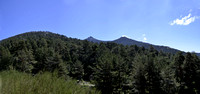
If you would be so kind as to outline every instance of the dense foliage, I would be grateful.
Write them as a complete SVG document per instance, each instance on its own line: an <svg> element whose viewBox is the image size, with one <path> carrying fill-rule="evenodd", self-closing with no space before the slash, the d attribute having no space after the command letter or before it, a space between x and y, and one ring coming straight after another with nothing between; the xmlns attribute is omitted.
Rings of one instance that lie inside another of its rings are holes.
<svg viewBox="0 0 200 94"><path fill-rule="evenodd" d="M151 47L148 49L134 45L126 46L110 42L102 43L93 43L86 40L82 40L70 38L65 37L65 36L48 32L29 32L6 39L0 42L0 70L17 70L23 72L29 73L35 75L39 73L43 73L47 71L52 73L56 71L59 77L67 77L69 76L75 79L80 80L89 81L94 84L97 89L101 91L101 93L106 94L116 93L119 94L124 93L147 94L200 94L200 62L199 57L192 53L186 53L179 52L176 54L165 53L161 51L158 51Z"/></svg>

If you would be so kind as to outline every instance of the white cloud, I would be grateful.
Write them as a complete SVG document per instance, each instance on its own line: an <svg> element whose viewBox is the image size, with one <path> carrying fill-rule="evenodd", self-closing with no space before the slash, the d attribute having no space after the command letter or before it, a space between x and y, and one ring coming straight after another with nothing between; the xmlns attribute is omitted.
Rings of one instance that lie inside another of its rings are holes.
<svg viewBox="0 0 200 94"><path fill-rule="evenodd" d="M146 34L144 34L142 35L143 39L143 42L147 42Z"/></svg>
<svg viewBox="0 0 200 94"><path fill-rule="evenodd" d="M191 13L189 13L188 16L186 16L180 19L175 19L172 23L171 21L170 25L176 25L174 24L179 25L188 25L193 22L197 19L199 19L199 16L195 16L191 17Z"/></svg>
<svg viewBox="0 0 200 94"><path fill-rule="evenodd" d="M127 35L123 35L120 37L122 37L131 38L127 36Z"/></svg>
<svg viewBox="0 0 200 94"><path fill-rule="evenodd" d="M146 36L145 38L144 36L143 41L146 42L147 40Z"/></svg>

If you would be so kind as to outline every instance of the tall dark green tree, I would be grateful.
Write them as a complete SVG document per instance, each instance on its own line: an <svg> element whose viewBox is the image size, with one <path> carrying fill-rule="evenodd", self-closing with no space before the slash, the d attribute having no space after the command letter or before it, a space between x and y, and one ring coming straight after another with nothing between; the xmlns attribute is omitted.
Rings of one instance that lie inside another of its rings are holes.
<svg viewBox="0 0 200 94"><path fill-rule="evenodd" d="M6 48L2 46L0 46L0 70L4 70L9 69L10 64L11 66L12 60L11 62L12 58L12 57L9 50Z"/></svg>
<svg viewBox="0 0 200 94"><path fill-rule="evenodd" d="M184 67L183 66L184 74L183 81L185 86L184 89L185 93L196 94L195 88L196 90L195 85L195 80L197 76L197 68L198 70L197 62L195 62L195 60L191 53L187 53L185 57L185 60L183 65Z"/></svg>
<svg viewBox="0 0 200 94"><path fill-rule="evenodd" d="M53 72L56 68L57 70L58 64L59 66L60 60L58 58L59 53L56 53L53 48L49 48L43 47L42 48L38 48L35 53L35 60L38 62L35 64L34 65L33 73L37 73L41 71L48 71Z"/></svg>
<svg viewBox="0 0 200 94"><path fill-rule="evenodd" d="M168 66L167 66L163 69L161 74L163 79L162 84L162 88L166 94L172 94L176 92L177 90L177 85L176 87L177 82L176 84L176 79L174 79L174 74L175 76L174 71L174 70L175 69L171 68L175 66L172 64Z"/></svg>
<svg viewBox="0 0 200 94"><path fill-rule="evenodd" d="M176 53L174 61L175 67L175 76L176 80L180 85L178 87L178 93L180 94L185 93L185 84L184 79L185 75L184 77L185 72L184 74L184 68L183 70L184 66L183 64L185 59L185 58L182 54L182 52L177 52L179 53Z"/></svg>
<svg viewBox="0 0 200 94"><path fill-rule="evenodd" d="M138 67L136 71L136 73L134 77L135 80L133 84L134 89L134 93L139 94L146 94L147 92L147 82L145 76L145 71L144 66L141 62L139 66L138 64Z"/></svg>
<svg viewBox="0 0 200 94"><path fill-rule="evenodd" d="M113 64L112 76L113 74L113 85L114 89L113 93L116 93L121 94L123 92L125 93L128 89L127 87L131 86L130 85L129 78L130 80L129 76L130 74L130 70L128 66L128 63L124 61L124 60L121 56L115 55L113 55L112 66Z"/></svg>
<svg viewBox="0 0 200 94"><path fill-rule="evenodd" d="M176 53L174 61L175 69L175 77L177 82L180 83L180 87L184 86L183 85L184 72L183 71L183 63L185 59L185 58L182 54L182 52L177 52L179 53Z"/></svg>
<svg viewBox="0 0 200 94"><path fill-rule="evenodd" d="M147 63L146 68L145 66L146 72L147 78L146 76L147 84L147 90L149 94L162 94L163 92L162 88L160 87L162 87L161 84L162 79L160 74L160 70L155 67L153 57L149 56L147 60L148 60ZM155 56L154 54L153 56Z"/></svg>
<svg viewBox="0 0 200 94"><path fill-rule="evenodd" d="M78 60L77 60L73 62L72 63L70 66L70 74L69 75L79 80L82 80L83 79L84 71L82 63Z"/></svg>
<svg viewBox="0 0 200 94"><path fill-rule="evenodd" d="M102 91L100 92L103 94L112 94L113 92L114 87L113 86L113 74L112 72L113 68L112 59L113 59L112 55L107 53L108 54L104 54L104 56L99 57L97 66L96 67L94 70L95 71L94 74L95 84L98 89Z"/></svg>
<svg viewBox="0 0 200 94"><path fill-rule="evenodd" d="M32 72L33 67L34 68L33 64L37 63L37 61L35 61L35 59L32 53L32 51L24 49L22 50L17 51L17 52L14 57L14 64L13 65L15 66L16 70L19 70L23 72Z"/></svg>

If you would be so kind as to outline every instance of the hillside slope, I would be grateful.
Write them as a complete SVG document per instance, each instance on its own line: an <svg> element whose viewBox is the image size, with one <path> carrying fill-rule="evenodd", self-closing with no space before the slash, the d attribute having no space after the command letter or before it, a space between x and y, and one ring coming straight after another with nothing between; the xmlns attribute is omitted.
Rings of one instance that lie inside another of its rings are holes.
<svg viewBox="0 0 200 94"><path fill-rule="evenodd" d="M199 94L198 91L200 90L198 86L200 83L199 81L200 61L196 54L190 53L184 53L180 52L176 54L161 52L152 47L148 49L134 45L126 46L122 45L123 41L127 41L127 45L135 41L127 38L122 38L115 40L116 43L110 41L106 42L96 43L90 42L86 40L82 40L71 38L61 35L49 32L28 32L11 37L1 41L0 44L0 71L11 70L15 70L20 72L27 73L31 76L36 77L36 75L43 74L48 72L52 75L57 74L55 79L60 78L67 80L69 77L75 79L79 84L81 80L84 82L80 84L84 84L85 81L91 83L94 88L98 90L103 94L119 94L124 93L136 94L140 91L145 92L141 94L146 94L150 92L155 92L152 94L159 94L165 92L162 94L173 94L177 93L183 90L176 90L176 88L180 88L186 84L183 84L189 81L183 79L181 83L176 79L176 75L175 71L179 70L179 66L183 67L182 72L187 77L192 77L188 78L193 85L189 83L187 86L189 89L190 87L195 88L187 92L197 92L195 93L187 93L190 94ZM47 90L47 92L54 90L53 92L59 92L56 86L55 88ZM46 79L39 83L49 84L50 83L45 83ZM93 91L93 87L86 89L86 91L91 90ZM141 85L143 85L144 90L140 90ZM19 85L15 88L21 88L19 84L14 85ZM38 89L36 92L43 92ZM28 83L30 81L27 80L24 82ZM167 87L175 87L168 90L170 89ZM52 85L60 85L55 83ZM169 81L171 84L169 86ZM141 83L146 83L144 84L139 84ZM89 38L92 40L93 38ZM97 42L99 41L95 39Z"/></svg>

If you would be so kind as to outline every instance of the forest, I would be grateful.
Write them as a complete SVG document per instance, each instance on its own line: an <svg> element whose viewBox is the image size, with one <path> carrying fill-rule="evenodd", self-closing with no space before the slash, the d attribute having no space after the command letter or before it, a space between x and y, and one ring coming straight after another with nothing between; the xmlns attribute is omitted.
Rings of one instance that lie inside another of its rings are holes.
<svg viewBox="0 0 200 94"><path fill-rule="evenodd" d="M93 92L84 92L88 94L100 91L99 92L103 94L200 94L200 60L198 56L194 53L186 52L177 52L176 54L168 53L154 49L152 46L148 49L134 45L127 45L117 44L112 42L100 43L95 43L83 40L67 37L63 35L53 33L45 31L33 31L14 36L0 41L0 74L6 71L17 71L17 74L23 73L23 75L28 75L34 77L39 75L37 74L45 75L47 72L51 74L57 74L56 78L65 80L70 79L76 80L77 82L84 81L89 82L95 86L87 88L87 90L92 88ZM55 93L55 91L50 93ZM59 86L62 88L63 86Z"/></svg>

